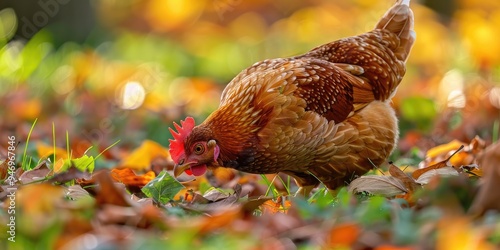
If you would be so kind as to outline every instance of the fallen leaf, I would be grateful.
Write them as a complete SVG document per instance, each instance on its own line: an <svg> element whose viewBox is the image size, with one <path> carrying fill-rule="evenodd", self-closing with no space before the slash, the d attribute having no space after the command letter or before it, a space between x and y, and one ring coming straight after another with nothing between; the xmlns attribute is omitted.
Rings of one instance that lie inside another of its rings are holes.
<svg viewBox="0 0 500 250"><path fill-rule="evenodd" d="M496 192L500 189L500 141L487 147L484 152L478 158L478 164L482 167L484 174L482 178L482 183L479 191L474 200L469 212L475 215L482 215L489 210L493 210L500 211L500 192Z"/></svg>
<svg viewBox="0 0 500 250"><path fill-rule="evenodd" d="M358 224L350 222L346 222L334 226L330 231L328 235L328 241L327 239L328 248L335 248L333 249L342 248L349 249L357 240L362 230Z"/></svg>
<svg viewBox="0 0 500 250"><path fill-rule="evenodd" d="M166 171L162 171L159 175L142 188L142 191L147 197L152 198L157 202L161 204L165 204L174 199L175 195L182 189L185 187L180 183Z"/></svg>
<svg viewBox="0 0 500 250"><path fill-rule="evenodd" d="M457 140L454 140L446 144L439 145L435 147L428 150L426 154L426 158L435 158L442 155L447 155L449 152L458 151L459 148L463 147L464 143L461 142Z"/></svg>
<svg viewBox="0 0 500 250"><path fill-rule="evenodd" d="M416 181L405 173L398 167L391 163L389 167L389 173L394 177L400 180L405 186L408 189L409 193L413 193L416 189L420 187Z"/></svg>
<svg viewBox="0 0 500 250"><path fill-rule="evenodd" d="M71 199L75 200L79 200L80 198L90 196L89 192L84 189L79 185L72 185L67 188L66 196L67 196Z"/></svg>
<svg viewBox="0 0 500 250"><path fill-rule="evenodd" d="M461 150L462 150L464 146L462 144L459 148L446 159L425 168L415 170L412 174L413 179L417 179L424 173L431 170L436 169L447 167L451 166L449 162L450 159L457 153Z"/></svg>
<svg viewBox="0 0 500 250"><path fill-rule="evenodd" d="M169 158L170 155L167 149L163 147L159 144L153 141L145 140L141 145L121 161L120 166L138 170L150 169L150 166L154 159L158 157Z"/></svg>
<svg viewBox="0 0 500 250"><path fill-rule="evenodd" d="M4 180L7 176L8 172L8 162L9 161L5 160L0 163L0 180Z"/></svg>
<svg viewBox="0 0 500 250"><path fill-rule="evenodd" d="M60 173L56 174L50 178L50 181L53 182L64 183L72 180L79 179L87 179L91 178L91 174L87 172L83 172L78 169L77 168L72 166L67 171Z"/></svg>
<svg viewBox="0 0 500 250"><path fill-rule="evenodd" d="M217 200L225 199L231 195L229 192L225 192L219 189L215 188L211 188L202 196L209 201L214 202L219 201Z"/></svg>
<svg viewBox="0 0 500 250"><path fill-rule="evenodd" d="M289 200L283 200L283 196L276 197L276 201L272 200L269 200L263 203L261 207L262 207L262 213L264 214L268 213L273 214L280 212L278 213L284 213L286 214L288 210L291 206L291 201Z"/></svg>
<svg viewBox="0 0 500 250"><path fill-rule="evenodd" d="M475 136L468 145L465 146L463 150L459 152L452 158L450 158L450 164L457 167L462 166L470 165L474 163L479 153L483 152L485 148L485 142L480 137L476 136Z"/></svg>
<svg viewBox="0 0 500 250"><path fill-rule="evenodd" d="M48 175L52 172L52 170L48 168L47 163L46 161L43 161L31 170L25 172L19 177L19 181L23 184L26 184L41 180L46 179Z"/></svg>
<svg viewBox="0 0 500 250"><path fill-rule="evenodd" d="M243 205L242 209L245 211L246 214L253 214L254 210L258 209L259 207L267 201L273 199L270 197L261 197L257 198L249 199L247 201L243 202L242 207Z"/></svg>
<svg viewBox="0 0 500 250"><path fill-rule="evenodd" d="M431 180L431 179L437 177L435 176L443 177L458 176L459 174L457 170L451 166L448 166L444 167L435 169L431 169L427 171L420 175L418 179L415 181L419 184L424 185L428 184Z"/></svg>
<svg viewBox="0 0 500 250"><path fill-rule="evenodd" d="M155 178L155 174L153 171L149 171L146 173L142 175L136 175L136 174L132 169L128 168L115 168L110 171L111 176L115 181L120 182L124 184L128 187L134 187L139 188L139 189L143 187Z"/></svg>
<svg viewBox="0 0 500 250"><path fill-rule="evenodd" d="M118 188L113 181L108 170L100 170L93 175L92 178L97 185L95 188L97 205L101 206L109 204L119 206L127 206L125 207L131 206L129 199L125 197L126 193L124 189L122 190Z"/></svg>
<svg viewBox="0 0 500 250"><path fill-rule="evenodd" d="M402 182L402 181L392 176L383 176L370 175L366 176L362 176L354 180L349 184L348 189L349 192L354 193L367 192L374 195L380 195L390 197L406 193L410 192L409 191Z"/></svg>
<svg viewBox="0 0 500 250"><path fill-rule="evenodd" d="M55 151L54 152L54 147L53 145L49 145L39 142L40 143L36 143L36 147L37 151L39 157L43 159L55 154L56 158L56 162L57 160L58 159L68 159L69 157L66 149L55 147Z"/></svg>
<svg viewBox="0 0 500 250"><path fill-rule="evenodd" d="M241 196L242 189L240 185L235 185L233 194L227 194L225 193L221 194L217 194L217 192L222 192L218 189L214 189L214 191L208 194L210 199L216 199L212 201L204 197L201 203L196 202L201 200L194 198L190 203L185 205L183 203L181 206L186 209L199 212L208 213L217 213L222 209L226 209L231 208L239 205L236 203L240 200Z"/></svg>
<svg viewBox="0 0 500 250"><path fill-rule="evenodd" d="M213 232L213 231L227 226L233 223L238 219L242 217L242 212L239 206L232 207L225 207L220 209L214 210L215 213L208 217L204 217L199 227L199 232L202 234Z"/></svg>
<svg viewBox="0 0 500 250"><path fill-rule="evenodd" d="M77 169L83 172L87 172L91 173L94 171L95 165L95 161L93 157L94 156L90 156L84 155L79 158L73 159L70 160L72 166L73 166Z"/></svg>

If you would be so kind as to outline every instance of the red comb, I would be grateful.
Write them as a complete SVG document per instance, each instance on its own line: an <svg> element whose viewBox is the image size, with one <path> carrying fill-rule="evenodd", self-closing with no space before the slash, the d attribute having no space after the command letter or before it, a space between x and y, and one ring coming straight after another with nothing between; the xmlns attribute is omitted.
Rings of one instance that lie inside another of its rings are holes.
<svg viewBox="0 0 500 250"><path fill-rule="evenodd" d="M181 119L180 126L174 122L174 127L176 128L177 132L170 127L169 130L173 136L174 140L169 140L170 142L169 151L171 156L176 165L179 161L181 156L184 152L184 142L187 137L191 132L194 127L195 123L194 119L191 117L187 117L183 122Z"/></svg>

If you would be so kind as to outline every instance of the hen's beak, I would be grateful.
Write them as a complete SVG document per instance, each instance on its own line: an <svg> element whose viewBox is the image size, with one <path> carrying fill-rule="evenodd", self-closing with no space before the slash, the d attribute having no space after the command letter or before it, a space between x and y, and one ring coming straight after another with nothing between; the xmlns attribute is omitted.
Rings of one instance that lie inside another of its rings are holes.
<svg viewBox="0 0 500 250"><path fill-rule="evenodd" d="M185 170L189 169L191 165L191 163L187 163L185 164L180 165L178 164L175 165L173 170L174 174L174 177L178 177L180 175L184 172L185 172Z"/></svg>

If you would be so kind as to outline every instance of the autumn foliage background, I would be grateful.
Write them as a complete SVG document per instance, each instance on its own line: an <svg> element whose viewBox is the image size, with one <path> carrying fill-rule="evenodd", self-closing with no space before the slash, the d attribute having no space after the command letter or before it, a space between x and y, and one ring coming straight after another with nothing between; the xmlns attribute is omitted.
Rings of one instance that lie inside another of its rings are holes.
<svg viewBox="0 0 500 250"><path fill-rule="evenodd" d="M141 188L173 166L168 153L169 126L188 115L200 122L217 108L221 90L239 71L260 60L297 55L326 42L369 31L393 2L364 0L256 0L209 0L41 1L30 5L8 0L0 4L0 180L7 180L8 136L16 137L17 194L16 242L7 244L10 249L49 248L69 249L85 242L97 248L128 246L132 249L143 247L175 247L285 249L295 246L305 249L338 248L412 249L416 247L446 249L492 249L500 243L499 195L493 193L500 187L500 148L497 144L500 128L500 2L493 0L412 1L417 39L407 64L407 72L393 100L400 122L400 141L388 164L369 174L395 176L408 189L394 199L369 195L366 191L356 197L343 188L335 198L321 188L308 199L289 196L297 189L287 176L241 174L228 170L217 171L195 181L184 183L185 188L172 194L172 201L160 201L156 195L145 195ZM393 168L412 174L416 169L430 166L437 169L451 165L461 173L432 178L425 184L415 184ZM0 212L0 238L7 232L8 215L5 209ZM6 181L0 187L0 199L6 209ZM466 147L447 160L462 144Z"/></svg>

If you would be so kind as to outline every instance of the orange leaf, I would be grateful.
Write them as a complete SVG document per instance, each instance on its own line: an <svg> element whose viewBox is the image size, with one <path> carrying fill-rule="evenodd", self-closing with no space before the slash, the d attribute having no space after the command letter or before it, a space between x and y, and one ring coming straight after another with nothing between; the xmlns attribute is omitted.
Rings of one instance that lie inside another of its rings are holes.
<svg viewBox="0 0 500 250"><path fill-rule="evenodd" d="M291 202L288 200L283 201L283 200L282 196L280 196L275 200L277 201L269 200L268 200L261 205L263 214L267 213L274 214L280 212L280 213L284 213L286 214L288 210L291 206Z"/></svg>
<svg viewBox="0 0 500 250"><path fill-rule="evenodd" d="M170 156L167 149L163 147L159 144L153 141L145 140L140 146L140 147L134 150L129 156L122 160L120 166L131 168L137 170L149 169L152 161L158 157L163 157L167 158Z"/></svg>
<svg viewBox="0 0 500 250"><path fill-rule="evenodd" d="M116 168L111 170L111 177L112 177L114 181L120 182L126 185L127 186L133 186L141 188L155 178L155 174L152 170L142 175L136 175L134 171L133 170L129 168L125 168L119 169Z"/></svg>
<svg viewBox="0 0 500 250"><path fill-rule="evenodd" d="M210 217L204 217L199 227L201 234L213 232L215 230L225 227L229 225L238 219L242 217L242 210L238 207L234 207L230 208L222 209L219 213L211 215Z"/></svg>
<svg viewBox="0 0 500 250"><path fill-rule="evenodd" d="M334 227L329 233L328 246L333 247L348 247L355 243L358 238L360 233L361 233L361 229L358 224L354 223L347 222L347 223L340 224Z"/></svg>

